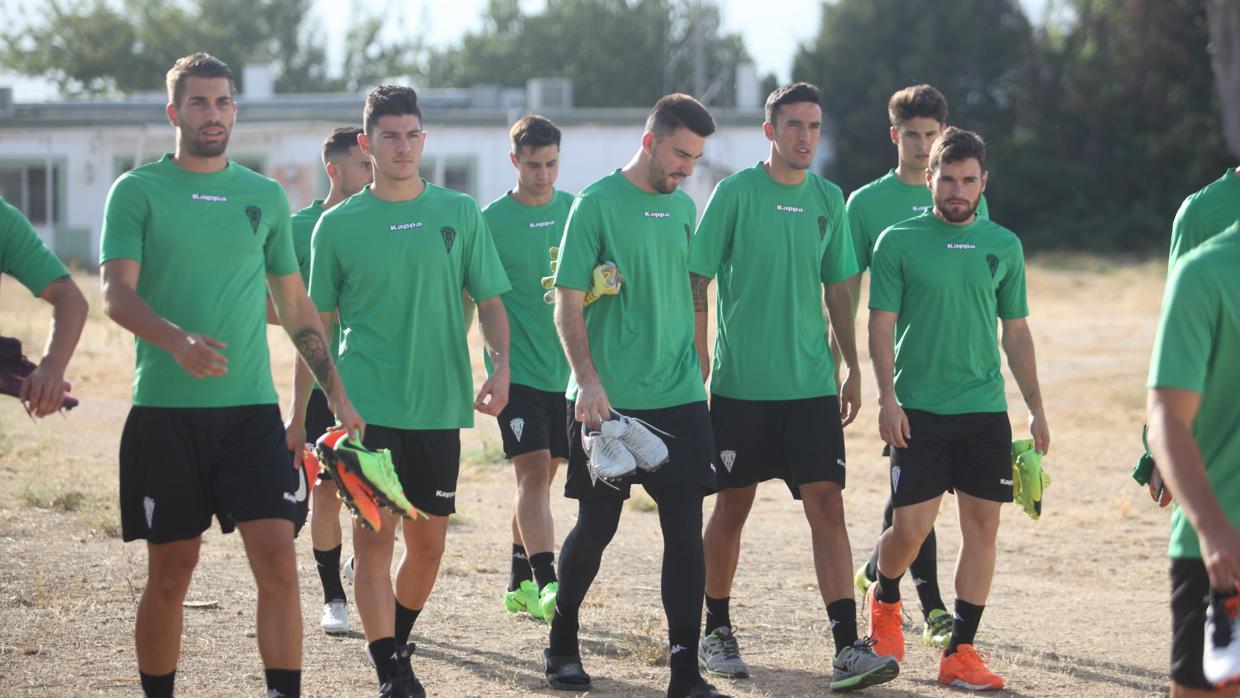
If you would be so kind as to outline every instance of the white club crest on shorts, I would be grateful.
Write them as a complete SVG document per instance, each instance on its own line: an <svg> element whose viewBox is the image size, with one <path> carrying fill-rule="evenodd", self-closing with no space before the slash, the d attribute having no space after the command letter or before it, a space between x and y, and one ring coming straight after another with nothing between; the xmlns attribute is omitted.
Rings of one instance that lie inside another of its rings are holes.
<svg viewBox="0 0 1240 698"><path fill-rule="evenodd" d="M721 459L725 467L729 473L731 472L737 455L735 450L724 450L720 452Z"/></svg>
<svg viewBox="0 0 1240 698"><path fill-rule="evenodd" d="M891 477L892 489L893 493L898 491L898 486L901 472L901 468L898 466L894 466L891 470Z"/></svg>
<svg viewBox="0 0 1240 698"><path fill-rule="evenodd" d="M518 417L510 420L510 427L518 442L520 442L522 438L524 423L525 423L523 418Z"/></svg>
<svg viewBox="0 0 1240 698"><path fill-rule="evenodd" d="M143 498L143 504L145 512L145 516L148 528L153 527L153 516L155 508L155 501L150 497L148 496Z"/></svg>

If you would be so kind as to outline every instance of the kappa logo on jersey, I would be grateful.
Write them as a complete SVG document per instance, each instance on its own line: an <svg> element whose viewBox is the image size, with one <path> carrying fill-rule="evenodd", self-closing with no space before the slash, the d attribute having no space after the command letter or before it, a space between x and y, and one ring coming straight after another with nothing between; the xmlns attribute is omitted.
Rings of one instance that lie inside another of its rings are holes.
<svg viewBox="0 0 1240 698"><path fill-rule="evenodd" d="M455 238L457 233L453 227L449 226L443 226L440 231L445 245L446 251L449 255L451 253Z"/></svg>
<svg viewBox="0 0 1240 698"><path fill-rule="evenodd" d="M920 214L924 213L932 209L932 205L923 205L921 206L915 205L911 207L913 212Z"/></svg>
<svg viewBox="0 0 1240 698"><path fill-rule="evenodd" d="M947 243L946 246L947 249L960 250L969 250L976 249L976 245L969 243Z"/></svg>
<svg viewBox="0 0 1240 698"><path fill-rule="evenodd" d="M998 257L992 254L987 254L986 257L992 279L994 278L997 272L999 263Z"/></svg>
<svg viewBox="0 0 1240 698"><path fill-rule="evenodd" d="M720 452L721 459L726 469L731 472L737 455L735 450L724 450Z"/></svg>
<svg viewBox="0 0 1240 698"><path fill-rule="evenodd" d="M522 418L518 417L510 420L510 427L519 443L522 439L523 431L525 420Z"/></svg>
<svg viewBox="0 0 1240 698"><path fill-rule="evenodd" d="M218 203L227 202L228 198L224 196L195 193L191 195L192 200Z"/></svg>
<svg viewBox="0 0 1240 698"><path fill-rule="evenodd" d="M408 222L410 223L394 224L389 227L389 231L397 231L421 228L424 224L421 222Z"/></svg>
<svg viewBox="0 0 1240 698"><path fill-rule="evenodd" d="M155 508L155 501L150 497L148 496L143 498L143 503L147 525L149 528L153 526L153 516Z"/></svg>
<svg viewBox="0 0 1240 698"><path fill-rule="evenodd" d="M819 216L817 220L820 238L820 241L825 238L825 234L827 229L828 219L824 216Z"/></svg>
<svg viewBox="0 0 1240 698"><path fill-rule="evenodd" d="M256 234L262 218L262 212L259 207L252 205L247 205L244 210L247 217L251 225L253 234Z"/></svg>
<svg viewBox="0 0 1240 698"><path fill-rule="evenodd" d="M557 222L554 220L545 220L541 221L530 222L529 225L530 228L542 228L554 226Z"/></svg>
<svg viewBox="0 0 1240 698"><path fill-rule="evenodd" d="M901 468L898 466L894 466L891 470L891 474L892 492L894 493L898 491L898 486L901 472Z"/></svg>
<svg viewBox="0 0 1240 698"><path fill-rule="evenodd" d="M794 213L800 214L805 212L803 208L789 205L777 204L776 206L776 210L781 212Z"/></svg>
<svg viewBox="0 0 1240 698"><path fill-rule="evenodd" d="M645 211L644 216L648 218L663 219L671 218L671 214L666 212L654 211Z"/></svg>

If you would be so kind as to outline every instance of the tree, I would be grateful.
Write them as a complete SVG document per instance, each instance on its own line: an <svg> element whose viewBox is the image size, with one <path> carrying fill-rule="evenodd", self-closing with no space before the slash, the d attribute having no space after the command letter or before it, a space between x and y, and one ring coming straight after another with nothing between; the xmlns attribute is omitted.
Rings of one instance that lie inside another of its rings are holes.
<svg viewBox="0 0 1240 698"><path fill-rule="evenodd" d="M1211 61L1218 94L1221 100L1223 127L1226 142L1232 155L1240 157L1240 3L1229 0L1208 0L1208 19Z"/></svg>

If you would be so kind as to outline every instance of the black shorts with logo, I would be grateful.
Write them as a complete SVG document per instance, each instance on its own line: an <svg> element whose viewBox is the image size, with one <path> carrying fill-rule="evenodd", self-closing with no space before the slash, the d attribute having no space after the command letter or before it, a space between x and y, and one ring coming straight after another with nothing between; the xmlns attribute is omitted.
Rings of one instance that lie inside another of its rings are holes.
<svg viewBox="0 0 1240 698"><path fill-rule="evenodd" d="M942 415L914 409L905 409L911 433L907 448L891 448L891 497L893 506L900 507L927 501L949 491L959 491L981 499L1010 503L1013 498L1011 452L1011 429L1006 412L994 412Z"/></svg>
<svg viewBox="0 0 1240 698"><path fill-rule="evenodd" d="M711 399L710 414L718 457L718 489L742 488L771 479L783 479L795 499L801 498L799 485L828 481L844 487L846 470L844 437L840 417L838 397L834 395L790 400L741 400L714 394Z"/></svg>
<svg viewBox="0 0 1240 698"><path fill-rule="evenodd" d="M325 395L321 389L317 387L312 390L308 404L304 424L307 440L312 444L331 427L335 425L336 421ZM320 468L318 478L320 482L332 482L331 477L326 469Z"/></svg>
<svg viewBox="0 0 1240 698"><path fill-rule="evenodd" d="M292 455L287 449L280 411L276 405L251 405L211 408L176 408L132 406L124 426L120 446L120 506L124 541L144 539L157 544L195 538L209 528L214 515L223 533L230 533L238 522L274 518L296 522L299 501L304 503L308 491L292 465Z"/></svg>
<svg viewBox="0 0 1240 698"><path fill-rule="evenodd" d="M393 428L376 425L367 425L364 432L363 444L370 450L389 449L405 495L414 506L430 515L445 516L455 512L456 488L459 471L461 446L459 429L430 429L422 430Z"/></svg>
<svg viewBox="0 0 1240 698"><path fill-rule="evenodd" d="M505 458L511 459L516 456L541 450L549 450L553 459L568 459L567 431L564 427L566 420L566 401L563 391L555 392L544 391L528 386L514 383L510 385L508 403L497 419L502 438Z"/></svg>
<svg viewBox="0 0 1240 698"><path fill-rule="evenodd" d="M570 401L566 406L569 447L569 462L564 495L571 499L614 498L628 499L632 484L642 484L650 493L664 486L698 486L713 492L716 488L716 474L715 451L709 413L706 402L697 402L658 409L646 410L615 408L626 416L639 419L672 436L656 435L663 439L669 450L669 461L656 471L648 472L639 469L619 482L592 482L582 442L581 425L575 418L575 405Z"/></svg>
<svg viewBox="0 0 1240 698"><path fill-rule="evenodd" d="M1189 688L1211 690L1217 688L1204 677L1203 663L1205 623L1210 593L1210 582L1202 558L1172 558L1170 567L1171 589L1172 638L1171 647L1171 678L1175 682Z"/></svg>

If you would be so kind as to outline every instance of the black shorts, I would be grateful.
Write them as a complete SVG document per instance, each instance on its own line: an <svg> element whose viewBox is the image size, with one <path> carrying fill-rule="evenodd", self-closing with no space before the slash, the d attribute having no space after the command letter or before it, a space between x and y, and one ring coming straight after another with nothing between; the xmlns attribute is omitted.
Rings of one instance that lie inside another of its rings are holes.
<svg viewBox="0 0 1240 698"><path fill-rule="evenodd" d="M1006 412L996 412L941 415L914 409L905 409L911 433L907 448L892 448L890 480L893 506L898 507L915 504L932 499L948 491L960 491L981 499L1009 503L1013 498L1011 454L1011 429Z"/></svg>
<svg viewBox="0 0 1240 698"><path fill-rule="evenodd" d="M455 512L456 487L459 470L461 446L459 429L438 429L418 430L393 428L375 425L366 425L363 442L370 450L389 449L405 495L414 506L430 515L447 516Z"/></svg>
<svg viewBox="0 0 1240 698"><path fill-rule="evenodd" d="M563 392L550 392L515 383L510 385L508 403L497 419L502 438L505 458L511 459L516 456L541 450L549 450L553 459L568 459L567 431L564 427L566 420L566 400Z"/></svg>
<svg viewBox="0 0 1240 698"><path fill-rule="evenodd" d="M840 417L838 397L834 395L792 400L741 400L714 394L711 399L710 412L715 442L718 450L718 489L742 488L771 479L783 479L795 499L800 499L800 485L828 481L844 487L846 470L844 437Z"/></svg>
<svg viewBox="0 0 1240 698"><path fill-rule="evenodd" d="M715 451L709 413L705 402L698 402L658 409L644 410L617 408L624 415L641 420L672 436L662 436L669 450L669 461L656 471L648 472L639 469L619 482L613 482L616 488L604 482L592 482L582 444L581 423L575 420L575 405L569 401L566 406L569 447L569 463L565 486L565 496L572 499L615 498L628 499L632 484L641 484L651 493L661 487L672 485L700 486L711 492L716 489Z"/></svg>
<svg viewBox="0 0 1240 698"><path fill-rule="evenodd" d="M145 539L156 544L196 538L210 527L212 516L217 517L221 531L229 534L238 522L274 518L296 522L299 501L305 502L307 491L292 465L292 455L287 449L280 411L274 404L212 408L173 408L132 406L124 426L120 446L120 504L123 540Z"/></svg>
<svg viewBox="0 0 1240 698"><path fill-rule="evenodd" d="M1189 688L1211 690L1217 688L1204 677L1203 665L1205 620L1209 602L1210 584L1206 569L1201 558L1172 558L1170 567L1171 589L1172 638L1171 647L1171 679L1177 683Z"/></svg>
<svg viewBox="0 0 1240 698"><path fill-rule="evenodd" d="M304 425L307 439L312 444L331 427L335 425L336 421L325 395L321 389L316 387L312 392L308 403ZM318 478L320 482L331 482L331 477L325 468L320 468Z"/></svg>

